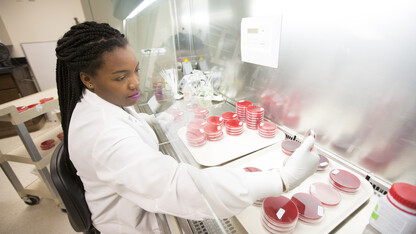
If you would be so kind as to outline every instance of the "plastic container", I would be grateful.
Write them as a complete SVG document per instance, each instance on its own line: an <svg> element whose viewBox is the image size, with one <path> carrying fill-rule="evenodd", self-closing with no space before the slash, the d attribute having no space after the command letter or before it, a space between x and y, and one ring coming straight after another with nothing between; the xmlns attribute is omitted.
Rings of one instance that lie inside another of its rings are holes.
<svg viewBox="0 0 416 234"><path fill-rule="evenodd" d="M408 234L416 233L416 186L405 183L394 183L390 189L386 196L381 197L370 218L370 225L380 232L383 233Z"/></svg>

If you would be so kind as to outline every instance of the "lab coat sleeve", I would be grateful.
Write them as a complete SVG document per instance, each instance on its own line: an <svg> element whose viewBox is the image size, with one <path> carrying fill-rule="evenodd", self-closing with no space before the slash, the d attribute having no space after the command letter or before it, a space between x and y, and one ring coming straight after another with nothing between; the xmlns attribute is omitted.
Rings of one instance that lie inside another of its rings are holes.
<svg viewBox="0 0 416 234"><path fill-rule="evenodd" d="M163 213L190 219L213 218L210 208L214 210L215 214L220 217L227 217L237 214L258 199L270 196L277 196L283 191L282 184L278 171L253 172L249 173L242 170L220 168L198 169L187 164L177 162L171 157L163 154L146 144L131 128L114 128L100 133L93 148L94 169L100 179L104 181L117 193L124 198L128 199L149 212ZM115 139L114 135L123 136Z"/></svg>

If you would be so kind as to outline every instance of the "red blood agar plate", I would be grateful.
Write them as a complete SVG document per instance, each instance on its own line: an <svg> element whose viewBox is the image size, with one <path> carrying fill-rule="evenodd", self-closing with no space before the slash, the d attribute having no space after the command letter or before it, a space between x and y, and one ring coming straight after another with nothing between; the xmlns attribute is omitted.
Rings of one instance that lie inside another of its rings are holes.
<svg viewBox="0 0 416 234"><path fill-rule="evenodd" d="M226 121L233 119L237 119L237 114L234 112L226 112L222 114L223 119Z"/></svg>
<svg viewBox="0 0 416 234"><path fill-rule="evenodd" d="M54 99L53 97L48 97L50 98L44 98L39 100L41 104L45 103Z"/></svg>
<svg viewBox="0 0 416 234"><path fill-rule="evenodd" d="M241 100L236 103L237 107L243 107L245 108L252 105L252 102L244 100Z"/></svg>
<svg viewBox="0 0 416 234"><path fill-rule="evenodd" d="M26 106L19 106L15 108L19 111L17 112L21 112L30 109Z"/></svg>
<svg viewBox="0 0 416 234"><path fill-rule="evenodd" d="M224 119L222 117L216 116L210 116L207 118L207 122L212 124L221 125L223 124Z"/></svg>
<svg viewBox="0 0 416 234"><path fill-rule="evenodd" d="M360 186L360 181L358 177L351 173L345 170L339 169L333 169L329 174L331 184L336 188L342 191L352 193L356 191Z"/></svg>
<svg viewBox="0 0 416 234"><path fill-rule="evenodd" d="M324 156L320 154L319 153L320 161L319 159L319 164L317 170L322 171L320 170L324 170L327 166L328 168L329 162L328 158L327 158Z"/></svg>
<svg viewBox="0 0 416 234"><path fill-rule="evenodd" d="M59 140L60 139L61 142L64 138L64 135L62 131L61 134L60 132L57 136Z"/></svg>
<svg viewBox="0 0 416 234"><path fill-rule="evenodd" d="M341 200L341 196L339 192L330 185L324 183L318 182L315 183L311 185L309 190L310 194L318 199L323 205L330 206L335 206L339 204Z"/></svg>
<svg viewBox="0 0 416 234"><path fill-rule="evenodd" d="M299 216L298 210L295 204L291 200L284 196L277 197L268 197L264 199L262 209L265 218L273 223L285 226L292 226L296 223Z"/></svg>
<svg viewBox="0 0 416 234"><path fill-rule="evenodd" d="M298 142L291 140L284 140L281 145L283 153L284 153L290 156L301 144Z"/></svg>
<svg viewBox="0 0 416 234"><path fill-rule="evenodd" d="M40 103L34 103L36 104L32 104L26 107L28 107L28 109L30 109L38 105Z"/></svg>
<svg viewBox="0 0 416 234"><path fill-rule="evenodd" d="M40 148L43 150L47 150L53 148L55 145L55 140L51 139L47 140L41 143Z"/></svg>
<svg viewBox="0 0 416 234"><path fill-rule="evenodd" d="M254 172L263 171L261 169L254 167L244 167L246 168L242 168L247 172Z"/></svg>
<svg viewBox="0 0 416 234"><path fill-rule="evenodd" d="M324 208L321 203L320 200L310 194L306 193L297 193L293 195L291 199L297 207L299 212L299 219L306 222L315 223L321 221L324 216Z"/></svg>

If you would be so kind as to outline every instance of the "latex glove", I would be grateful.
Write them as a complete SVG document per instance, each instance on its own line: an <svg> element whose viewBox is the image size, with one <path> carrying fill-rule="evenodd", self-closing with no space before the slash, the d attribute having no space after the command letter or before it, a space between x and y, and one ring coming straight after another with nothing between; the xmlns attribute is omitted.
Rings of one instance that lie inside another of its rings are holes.
<svg viewBox="0 0 416 234"><path fill-rule="evenodd" d="M315 153L311 151L315 140L313 136L307 136L304 140L300 147L290 156L283 168L279 169L280 174L283 182L287 191L288 191L296 187L315 172L318 166L319 162L319 156Z"/></svg>
<svg viewBox="0 0 416 234"><path fill-rule="evenodd" d="M144 119L150 126L152 126L157 123L158 123L157 119L156 118L153 114L139 113L137 114Z"/></svg>
<svg viewBox="0 0 416 234"><path fill-rule="evenodd" d="M156 118L157 121L161 127L164 131L168 130L169 126L174 122L174 116L172 114L164 112L163 112L159 114L158 115Z"/></svg>

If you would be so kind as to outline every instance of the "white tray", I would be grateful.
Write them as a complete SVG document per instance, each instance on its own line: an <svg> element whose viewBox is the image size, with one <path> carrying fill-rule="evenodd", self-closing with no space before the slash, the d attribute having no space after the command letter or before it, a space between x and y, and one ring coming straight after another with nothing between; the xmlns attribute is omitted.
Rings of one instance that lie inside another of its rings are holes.
<svg viewBox="0 0 416 234"><path fill-rule="evenodd" d="M358 208L370 198L373 193L373 189L370 183L362 177L343 166L329 159L330 161L329 166L323 171L318 171L306 180L298 187L282 195L290 199L294 193L302 192L309 193L309 189L310 185L316 182L322 182L330 185L329 178L329 172L333 169L344 169L354 174L360 179L361 183L360 188L354 194L350 194L340 191L342 199L339 205L332 207L324 206L325 210L324 217L320 223L314 224L307 224L298 220L294 233L328 233L332 230ZM279 143L257 152L251 155L237 160L226 165L226 167L238 168L242 168L249 166L256 167L262 170L267 170L273 167L282 167L284 159L288 157L281 150L281 144ZM248 233L255 234L268 233L261 224L261 207L252 205L236 216Z"/></svg>
<svg viewBox="0 0 416 234"><path fill-rule="evenodd" d="M280 142L285 139L285 134L278 129L275 137L270 139L261 137L258 135L258 131L249 129L244 126L244 132L238 136L231 136L226 134L224 128L224 138L219 141L209 141L204 145L200 147L193 147L189 145L186 139L186 126L178 130L179 137L197 162L201 165L206 166L216 166L248 154L276 143Z"/></svg>

